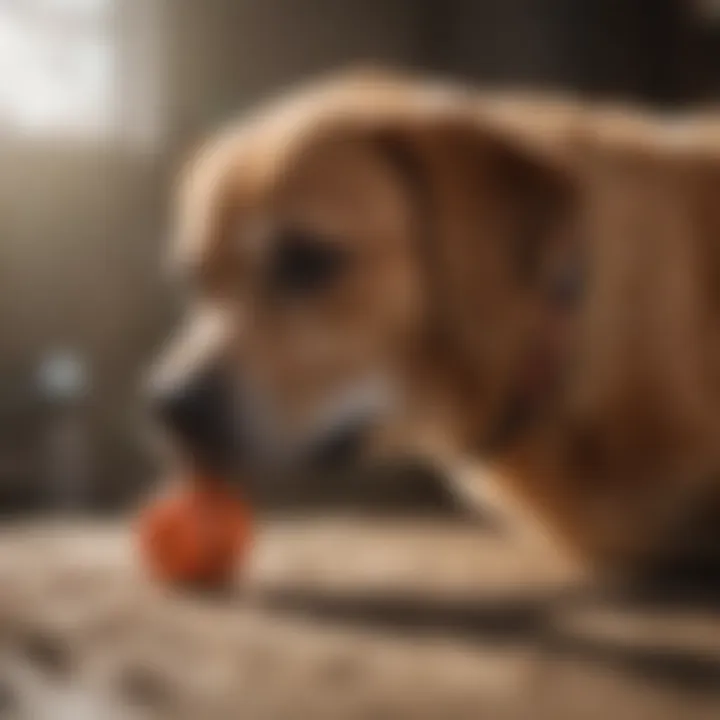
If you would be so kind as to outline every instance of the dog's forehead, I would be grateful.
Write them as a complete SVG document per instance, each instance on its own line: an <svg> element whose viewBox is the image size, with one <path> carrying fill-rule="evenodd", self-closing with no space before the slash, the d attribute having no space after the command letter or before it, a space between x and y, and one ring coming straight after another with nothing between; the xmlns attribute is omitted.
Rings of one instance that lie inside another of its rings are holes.
<svg viewBox="0 0 720 720"><path fill-rule="evenodd" d="M422 118L451 116L469 99L465 90L442 83L420 83L404 77L371 73L363 73L318 84L270 102L213 137L192 160L182 177L176 204L175 223L169 263L172 269L190 272L219 250L217 245L227 239L228 231L236 239L239 222L245 220L249 223L242 235L251 247L262 245L263 229L268 217L277 216L280 204L278 191L303 164L298 160L308 157L308 149L318 148L347 131L360 136L364 131L390 126L408 126ZM308 184L298 185L282 200L286 207L293 200L302 207L302 213L312 215L311 222L329 223L335 220L338 226L369 224L373 218L387 226L404 222L397 214L398 200L387 183L383 185L379 173L364 173L373 180L362 185L362 163L356 153L352 176L342 177L340 155L326 164L317 194L311 198ZM372 204L373 213L341 213L340 202L333 208L328 199L344 188L356 198L363 196Z"/></svg>
<svg viewBox="0 0 720 720"><path fill-rule="evenodd" d="M315 233L338 242L350 242L360 239L384 238L406 234L410 220L404 193L397 180L366 148L333 148L327 155L307 158L307 162L287 165L279 183L274 183L256 174L251 161L246 163L241 150L224 166L225 177L217 176L209 191L220 192L222 182L227 183L225 198L218 199L208 196L208 187L200 185L198 196L190 197L175 245L174 254L180 265L190 268L202 263L207 256L222 249L251 258L259 256L274 236L284 228L294 228Z"/></svg>

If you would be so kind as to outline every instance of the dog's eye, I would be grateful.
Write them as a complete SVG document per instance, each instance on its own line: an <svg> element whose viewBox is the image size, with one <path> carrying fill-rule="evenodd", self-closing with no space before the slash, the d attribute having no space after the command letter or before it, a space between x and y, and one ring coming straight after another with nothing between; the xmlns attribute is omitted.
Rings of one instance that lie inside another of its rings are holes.
<svg viewBox="0 0 720 720"><path fill-rule="evenodd" d="M271 257L268 274L268 285L272 292L288 297L303 296L324 290L335 281L347 262L347 251L336 244L326 239L301 231L291 231L283 234L278 240Z"/></svg>

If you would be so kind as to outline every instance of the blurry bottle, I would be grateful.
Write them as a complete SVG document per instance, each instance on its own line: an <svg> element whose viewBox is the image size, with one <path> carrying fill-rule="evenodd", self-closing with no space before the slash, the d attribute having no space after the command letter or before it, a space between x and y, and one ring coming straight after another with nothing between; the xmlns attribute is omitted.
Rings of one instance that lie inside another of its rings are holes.
<svg viewBox="0 0 720 720"><path fill-rule="evenodd" d="M85 362L80 355L68 350L59 350L51 353L41 362L38 374L38 386L46 412L43 428L42 459L44 490L49 505L55 511L73 513L82 511L89 505L91 482L91 455L89 417L87 411L87 400L89 392L89 377Z"/></svg>

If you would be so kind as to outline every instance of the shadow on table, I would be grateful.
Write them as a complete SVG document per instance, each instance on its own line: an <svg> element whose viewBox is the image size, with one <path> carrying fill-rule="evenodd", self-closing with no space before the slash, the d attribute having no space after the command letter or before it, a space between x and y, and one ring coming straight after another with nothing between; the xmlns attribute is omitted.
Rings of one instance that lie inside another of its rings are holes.
<svg viewBox="0 0 720 720"><path fill-rule="evenodd" d="M709 694L720 698L720 595L676 591L669 595L641 593L603 592L591 589L555 591L546 593L531 592L487 597L434 600L415 595L337 594L295 587L266 591L259 600L265 610L307 618L317 622L342 624L403 637L429 636L460 639L493 647L535 648L540 662L567 661L595 665L674 689ZM588 604L593 610L631 612L638 620L648 613L665 612L670 620L675 612L704 612L718 638L717 653L708 652L707 648L676 647L658 642L637 644L627 640L597 637L572 630L562 620L568 613L583 609Z"/></svg>

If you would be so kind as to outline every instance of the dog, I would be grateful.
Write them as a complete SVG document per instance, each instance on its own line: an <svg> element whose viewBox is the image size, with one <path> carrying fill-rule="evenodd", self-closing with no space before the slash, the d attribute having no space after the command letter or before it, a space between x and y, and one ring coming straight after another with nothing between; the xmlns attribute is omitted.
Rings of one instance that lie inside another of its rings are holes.
<svg viewBox="0 0 720 720"><path fill-rule="evenodd" d="M492 94L398 74L370 71L330 78L275 100L215 136L194 156L179 183L170 266L191 287L188 323L154 375L155 406L190 457L223 466L240 446L245 463L284 472L329 458L417 453L436 463L471 502L491 506L518 529L528 528L587 567L615 570L640 567L696 542L698 518L718 506L720 375L717 320L720 316L720 216L714 196L720 173L720 123L707 116L666 119L628 108L596 107L534 95Z"/></svg>

